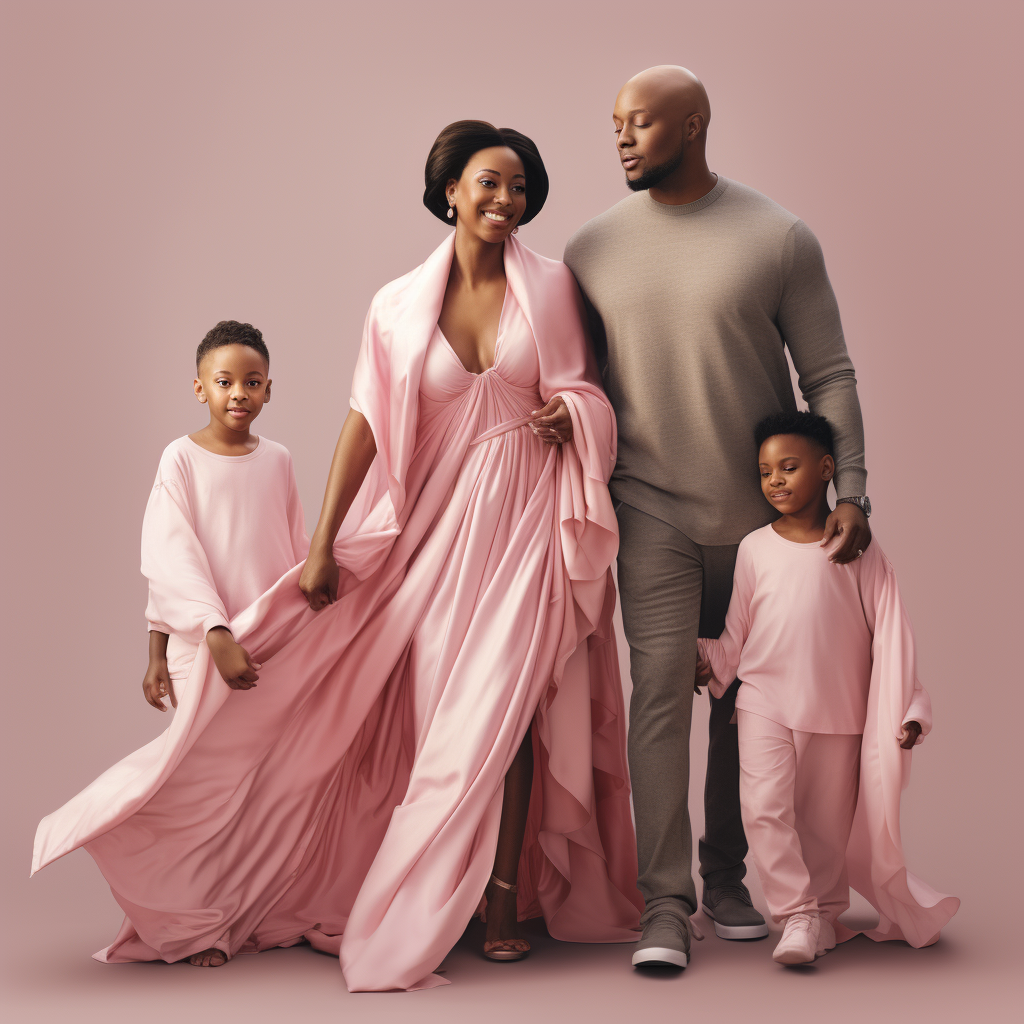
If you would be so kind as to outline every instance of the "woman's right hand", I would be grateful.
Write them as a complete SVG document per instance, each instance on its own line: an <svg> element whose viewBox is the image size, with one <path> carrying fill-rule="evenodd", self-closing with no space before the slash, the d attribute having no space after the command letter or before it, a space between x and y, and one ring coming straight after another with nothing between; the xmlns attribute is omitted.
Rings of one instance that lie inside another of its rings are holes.
<svg viewBox="0 0 1024 1024"><path fill-rule="evenodd" d="M337 600L340 578L340 570L330 549L311 549L300 576L299 587L313 611L318 611Z"/></svg>

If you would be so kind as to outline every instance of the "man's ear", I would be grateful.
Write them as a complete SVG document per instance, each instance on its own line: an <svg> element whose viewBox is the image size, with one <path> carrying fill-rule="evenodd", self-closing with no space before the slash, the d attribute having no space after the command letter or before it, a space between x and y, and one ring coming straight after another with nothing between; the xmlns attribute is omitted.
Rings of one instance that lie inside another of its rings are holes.
<svg viewBox="0 0 1024 1024"><path fill-rule="evenodd" d="M201 380L195 377L193 386L194 388L194 392L198 401L203 404L207 404L207 397L205 394Z"/></svg>

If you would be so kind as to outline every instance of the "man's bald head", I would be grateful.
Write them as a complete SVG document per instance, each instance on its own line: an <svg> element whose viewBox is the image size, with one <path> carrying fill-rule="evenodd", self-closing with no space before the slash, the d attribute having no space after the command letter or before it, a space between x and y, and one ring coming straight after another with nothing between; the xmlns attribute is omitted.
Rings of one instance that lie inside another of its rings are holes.
<svg viewBox="0 0 1024 1024"><path fill-rule="evenodd" d="M714 178L707 169L704 152L710 115L710 103L704 86L692 72L680 66L663 65L647 69L627 81L617 96L613 113L619 153L630 189L637 191L653 188L673 191Z"/></svg>
<svg viewBox="0 0 1024 1024"><path fill-rule="evenodd" d="M706 129L711 117L709 98L702 82L689 70L681 66L659 65L641 72L627 81L620 91L616 103L616 111L623 100L627 103L627 108L646 108L677 120L680 126L695 113L702 117L702 131Z"/></svg>

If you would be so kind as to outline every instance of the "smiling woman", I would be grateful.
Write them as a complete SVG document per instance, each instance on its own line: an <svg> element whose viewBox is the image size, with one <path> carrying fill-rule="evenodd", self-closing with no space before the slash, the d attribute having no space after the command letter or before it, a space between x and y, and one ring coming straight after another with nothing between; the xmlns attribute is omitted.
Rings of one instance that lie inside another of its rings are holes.
<svg viewBox="0 0 1024 1024"><path fill-rule="evenodd" d="M530 667L529 637L541 623L524 619L547 604L515 607L531 572L513 569L509 558L530 531L528 509L540 511L556 492L547 491L545 464L567 466L558 447L574 439L574 419L596 413L610 441L615 433L603 395L595 389L581 328L576 287L563 266L538 258L509 237L539 212L548 193L548 178L536 145L521 133L479 121L460 121L446 127L437 138L426 161L423 203L438 218L455 225L454 234L423 267L383 290L410 313L392 322L408 331L415 310L429 330L412 348L408 337L375 355L373 364L388 363L385 376L420 374L417 417L423 430L434 421L449 423L443 434L454 439L443 460L452 457L467 426L469 446L445 515L423 550L437 549L437 565L460 581L447 602L430 600L423 624L437 616L447 636L431 657L425 654L433 644L415 641L426 671L414 687L427 685L447 663L446 647L460 659L446 666L452 674L428 701L440 700L432 722L420 723L439 737L446 728L444 707L465 698L485 719L520 703L513 734L508 710L500 734L491 732L498 718L476 735L464 731L466 761L497 755L504 766L492 875L486 884L487 926L484 955L493 960L520 960L531 947L518 931L518 918L547 912L539 880L524 871L524 838L539 829L540 800L531 798L534 763L533 716L543 733L543 691L562 674L557 661ZM394 454L382 451L389 416L355 400L332 469L323 511L299 585L315 610L335 601L340 575L332 545L361 474L351 481L356 465L364 470L375 453L386 460ZM463 698L457 698L459 665L472 650L478 615L459 594L487 594L505 570L509 616L495 638L507 663L484 657L483 672ZM541 324L548 313L583 344L566 389L545 387L546 366L552 358ZM379 927L372 940L350 924L341 956L350 982L364 975L381 945ZM494 507L473 507L473 525L453 549L442 537L470 508L456 514L457 503L479 486L504 497ZM549 285L530 289L514 269L521 263L540 272L534 280L556 283L561 298L545 312L535 308ZM619 929L632 918L632 895L621 887L611 916ZM532 539L554 555L561 545L541 524L553 509L543 514ZM588 925L588 938L611 937L609 915L598 914ZM590 579L604 595L606 568ZM387 843L392 859L400 845L397 830ZM599 470L601 503L606 496L606 467ZM419 771L427 778L434 769L424 755ZM613 518L602 517L602 530L613 527ZM606 676L603 664L591 684ZM474 556L476 532L482 546ZM574 600L583 599L579 581ZM390 902L394 893L377 894ZM527 426L535 438L522 437Z"/></svg>
<svg viewBox="0 0 1024 1024"><path fill-rule="evenodd" d="M453 220L461 211L452 211L449 188L452 182L461 180L471 158L485 150L504 149L512 151L519 159L524 179L525 207L521 216L517 218L517 224L526 224L539 213L546 200L549 186L547 174L536 145L526 136L512 129L498 129L484 121L464 120L449 125L439 134L428 155L425 172L426 185L423 197L424 206L442 220Z"/></svg>

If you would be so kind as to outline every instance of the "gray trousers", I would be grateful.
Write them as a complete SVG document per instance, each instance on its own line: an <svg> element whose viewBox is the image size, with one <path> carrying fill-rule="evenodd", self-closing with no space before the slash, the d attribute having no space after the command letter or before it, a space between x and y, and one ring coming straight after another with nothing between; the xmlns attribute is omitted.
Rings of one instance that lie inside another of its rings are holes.
<svg viewBox="0 0 1024 1024"><path fill-rule="evenodd" d="M639 870L638 886L646 901L663 896L680 897L697 910L696 892L691 870L692 840L688 808L689 740L698 636L719 637L730 599L737 546L700 546L668 524L620 502L616 509L620 531L618 580L625 633L629 645L632 683L628 748L637 835ZM738 680L720 700L712 698L705 803L705 834L699 843L700 871L706 887L742 880L747 844L741 820L737 728L731 724Z"/></svg>

